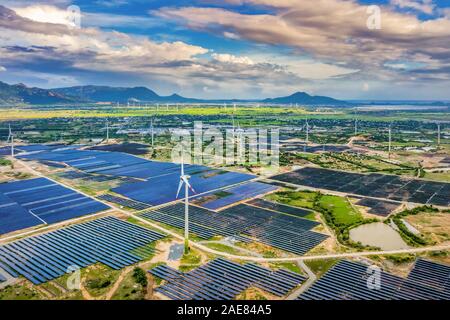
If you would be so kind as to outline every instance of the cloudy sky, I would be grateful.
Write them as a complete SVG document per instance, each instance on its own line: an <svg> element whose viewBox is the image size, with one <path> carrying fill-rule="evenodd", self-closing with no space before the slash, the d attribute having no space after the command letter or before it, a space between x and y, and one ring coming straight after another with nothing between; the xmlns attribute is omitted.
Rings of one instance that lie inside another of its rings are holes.
<svg viewBox="0 0 450 320"><path fill-rule="evenodd" d="M185 96L203 98L258 98L280 96L299 91L331 96L342 99L450 99L450 0L144 0L36 1L0 0L0 81L49 88L89 84L121 86L144 85L163 95L178 93ZM80 8L80 18L77 17L74 5Z"/></svg>

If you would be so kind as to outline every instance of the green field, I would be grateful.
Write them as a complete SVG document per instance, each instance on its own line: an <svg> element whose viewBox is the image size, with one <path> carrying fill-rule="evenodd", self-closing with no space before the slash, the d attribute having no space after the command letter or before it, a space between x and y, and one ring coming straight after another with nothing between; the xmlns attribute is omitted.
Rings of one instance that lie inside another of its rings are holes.
<svg viewBox="0 0 450 320"><path fill-rule="evenodd" d="M291 206L307 208L313 209L314 205L314 200L317 194L316 192L302 191L282 191L266 196L266 199L277 202L289 205Z"/></svg>
<svg viewBox="0 0 450 320"><path fill-rule="evenodd" d="M347 226L352 225L359 222L363 220L363 218L361 214L353 208L349 201L345 198L331 195L323 195L320 199L318 204L323 208L329 210L334 217L335 225L340 226Z"/></svg>

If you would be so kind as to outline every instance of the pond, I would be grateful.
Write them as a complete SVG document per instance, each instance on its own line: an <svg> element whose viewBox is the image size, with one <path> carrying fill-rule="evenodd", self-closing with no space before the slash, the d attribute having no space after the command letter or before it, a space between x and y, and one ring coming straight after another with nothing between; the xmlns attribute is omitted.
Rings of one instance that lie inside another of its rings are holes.
<svg viewBox="0 0 450 320"><path fill-rule="evenodd" d="M351 240L356 242L360 242L364 245L367 245L380 248L383 250L391 250L408 249L409 247L407 244L396 231L389 226L385 224L380 222L365 224L350 230L349 236Z"/></svg>

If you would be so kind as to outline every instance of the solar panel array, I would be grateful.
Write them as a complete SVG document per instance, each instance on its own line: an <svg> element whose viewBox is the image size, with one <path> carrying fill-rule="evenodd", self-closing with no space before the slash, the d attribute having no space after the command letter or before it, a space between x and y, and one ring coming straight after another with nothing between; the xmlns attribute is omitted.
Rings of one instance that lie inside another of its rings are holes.
<svg viewBox="0 0 450 320"><path fill-rule="evenodd" d="M275 271L253 264L246 264L242 265L222 258L218 258L204 265L186 273L181 272L165 265L161 265L149 271L152 274L167 281L167 283L157 288L157 291L174 300L230 300L250 287L256 287L277 296L283 296L305 281L306 277L284 269L280 269Z"/></svg>
<svg viewBox="0 0 450 320"><path fill-rule="evenodd" d="M214 193L208 194L198 199L203 207L210 209L215 210L228 206L243 200L248 199L277 190L278 187L260 182L247 182L234 187L223 189L222 192L226 192L226 195L218 198L214 198L211 200L207 200L211 195L214 196ZM203 198L207 201L202 201Z"/></svg>
<svg viewBox="0 0 450 320"><path fill-rule="evenodd" d="M121 220L113 217L105 217L44 234L23 239L0 246L0 267L14 277L23 276L35 284L40 284L59 277L65 274L70 266L85 267L100 262L114 269L119 269L138 262L148 255L152 253L152 249L145 246L164 237L162 234Z"/></svg>
<svg viewBox="0 0 450 320"><path fill-rule="evenodd" d="M391 201L381 200L369 198L362 198L356 202L356 204L362 206L370 208L367 212L376 215L383 216L387 216L397 209L400 205L400 203L393 202Z"/></svg>
<svg viewBox="0 0 450 320"><path fill-rule="evenodd" d="M377 286L377 282L373 280L374 272L368 272L368 266L360 263L344 260L337 264L318 280L307 291L300 295L299 300L450 300L450 293L445 291L441 291L421 283L412 279L405 279L383 271L380 272L380 277L379 286Z"/></svg>
<svg viewBox="0 0 450 320"><path fill-rule="evenodd" d="M134 200L152 205L159 205L170 202L175 201L180 172L180 165L175 163L152 161L123 153L92 150L63 150L58 149L54 150L46 150L30 154L22 154L17 157L26 160L49 161L61 162L87 174L95 174L120 178L131 178L140 179L140 181L129 181L135 183L125 183L113 189L113 192ZM254 175L214 169L205 166L195 165L185 165L185 172L191 175L191 183L195 188L198 194L211 191L254 179ZM183 197L183 189L179 197ZM90 179L89 176L83 178Z"/></svg>
<svg viewBox="0 0 450 320"><path fill-rule="evenodd" d="M302 255L324 241L329 236L309 230L320 224L318 222L291 216L280 213L242 204L228 208L218 213L210 210L190 205L189 210L189 224L190 232L203 239L209 239L215 236L230 236L240 241L250 242L252 238L259 242L290 252ZM184 228L184 204L180 203L165 207L143 213L142 217L172 226L178 228Z"/></svg>
<svg viewBox="0 0 450 320"><path fill-rule="evenodd" d="M67 171L59 174L59 177L66 179L74 179L72 180L78 179L89 178L91 175L84 172L71 170L72 171Z"/></svg>
<svg viewBox="0 0 450 320"><path fill-rule="evenodd" d="M418 259L415 264L411 272L409 273L408 278L409 279L427 286L432 287L450 294L450 266L429 261L422 259Z"/></svg>
<svg viewBox="0 0 450 320"><path fill-rule="evenodd" d="M0 233L5 233L46 223L54 223L98 212L104 210L109 209L109 207L95 200L45 178L37 178L35 179L23 180L0 184Z"/></svg>
<svg viewBox="0 0 450 320"><path fill-rule="evenodd" d="M249 204L262 208L280 212L283 213L300 217L304 217L313 213L313 211L306 209L294 207L287 205L280 204L258 198L246 202Z"/></svg>
<svg viewBox="0 0 450 320"><path fill-rule="evenodd" d="M155 206L170 202L177 200L176 196L180 173L180 166L178 165L169 171L161 171L159 176L155 176L147 181L138 182L131 184L125 184L111 190L128 198ZM247 174L212 169L205 167L192 165L194 166L185 167L185 172L191 176L190 183L195 189L196 193L200 194L219 189L253 179L255 176ZM179 198L184 198L184 187L179 194Z"/></svg>
<svg viewBox="0 0 450 320"><path fill-rule="evenodd" d="M209 239L217 235L226 236L237 236L247 228L253 225L255 223L245 217L241 217L224 212L218 213L214 211L190 205L189 208L189 226L190 232L203 239ZM157 209L143 213L142 217L166 224L178 228L184 228L184 220L185 210L183 202ZM245 237L238 237L239 240L248 241Z"/></svg>
<svg viewBox="0 0 450 320"><path fill-rule="evenodd" d="M320 189L324 189L371 197L389 199L397 201L405 201L424 204L429 204L443 206L450 206L450 183L428 181L417 179L406 178L393 175L349 173L335 170L308 167L287 173L271 177L271 179Z"/></svg>
<svg viewBox="0 0 450 320"><path fill-rule="evenodd" d="M146 204L142 203L132 200L123 198L108 194L104 194L97 197L98 199L106 201L120 205L126 207L136 210L143 210L151 208L151 206Z"/></svg>
<svg viewBox="0 0 450 320"><path fill-rule="evenodd" d="M257 241L276 248L300 255L304 254L321 243L329 237L327 235L311 231L310 230L319 224L318 222L274 212L264 209L242 204L231 208L227 209L228 213L232 213L239 216L246 216L250 220L255 222L253 226L245 230L243 234L256 239Z"/></svg>

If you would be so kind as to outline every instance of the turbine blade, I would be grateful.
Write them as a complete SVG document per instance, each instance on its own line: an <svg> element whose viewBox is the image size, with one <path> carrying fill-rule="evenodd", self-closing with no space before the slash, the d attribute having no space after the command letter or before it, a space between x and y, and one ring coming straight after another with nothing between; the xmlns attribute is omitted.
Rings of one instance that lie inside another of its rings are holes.
<svg viewBox="0 0 450 320"><path fill-rule="evenodd" d="M184 157L182 152L181 159L181 176L184 176Z"/></svg>
<svg viewBox="0 0 450 320"><path fill-rule="evenodd" d="M176 195L176 200L179 196L179 194L181 190L183 183L184 180L182 179L181 178L178 186L177 194Z"/></svg>
<svg viewBox="0 0 450 320"><path fill-rule="evenodd" d="M187 185L190 190L194 193L196 193L196 192L193 187L192 187L188 181L185 177L182 178L183 180Z"/></svg>

